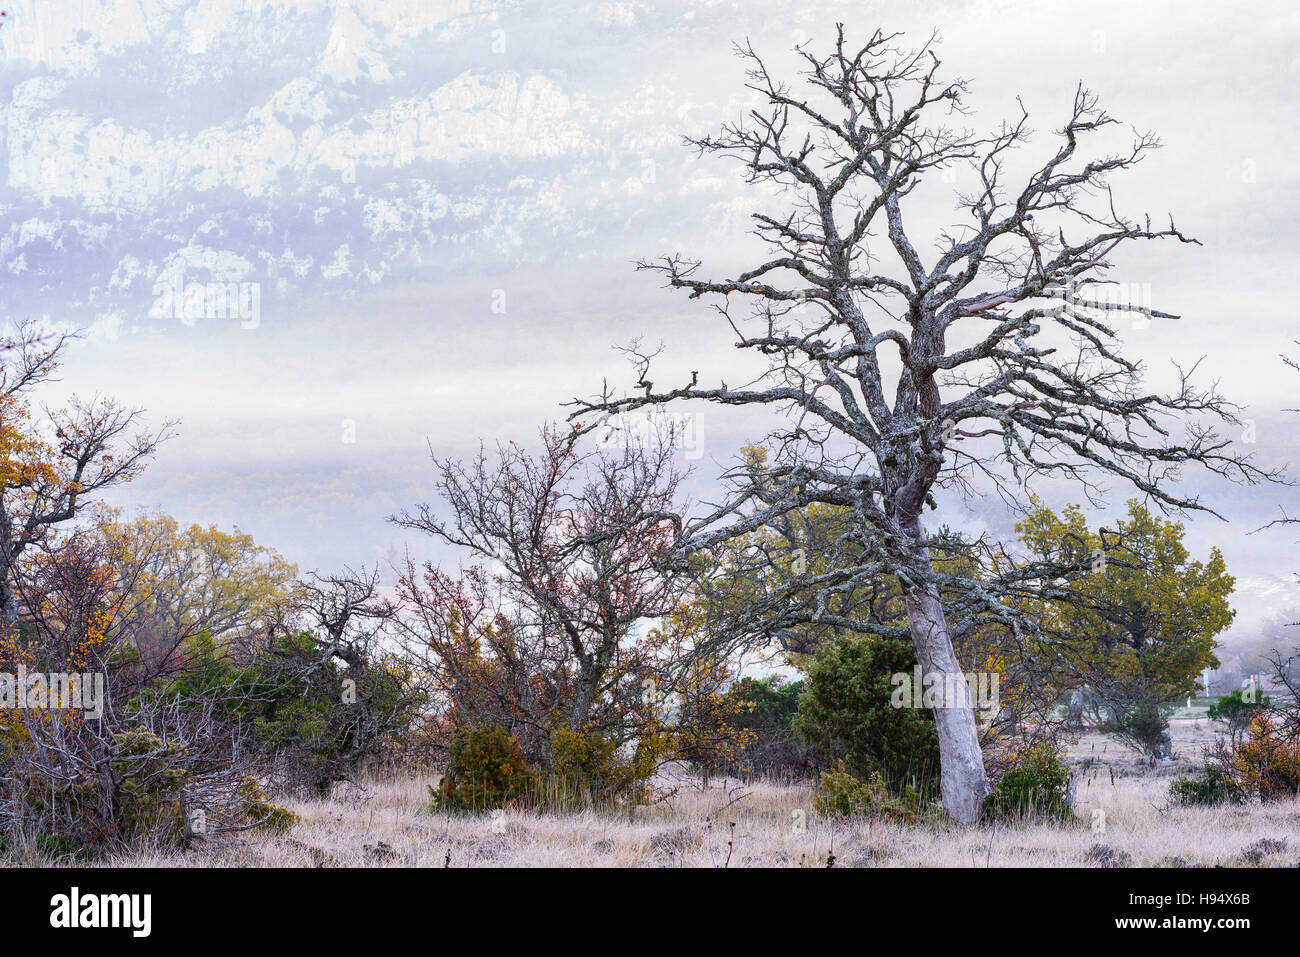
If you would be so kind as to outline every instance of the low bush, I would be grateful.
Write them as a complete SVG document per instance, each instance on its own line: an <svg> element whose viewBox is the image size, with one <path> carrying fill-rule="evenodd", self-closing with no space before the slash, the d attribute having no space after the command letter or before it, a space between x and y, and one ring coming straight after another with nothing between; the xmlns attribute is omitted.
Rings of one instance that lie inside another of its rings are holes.
<svg viewBox="0 0 1300 957"><path fill-rule="evenodd" d="M910 640L848 635L826 645L817 652L798 702L798 712L793 724L802 737L831 760L842 762L847 772L860 780L871 780L879 772L892 794L901 794L906 786L927 794L939 779L939 742L932 709L894 706L892 699L894 688L890 676L901 673L911 676L917 660Z"/></svg>
<svg viewBox="0 0 1300 957"><path fill-rule="evenodd" d="M823 815L849 817L867 816L914 823L924 814L925 806L921 797L909 787L905 787L899 795L893 795L881 774L877 771L869 781L858 778L846 770L844 762L840 760L836 769L822 773L818 790L814 798L814 810Z"/></svg>
<svg viewBox="0 0 1300 957"><path fill-rule="evenodd" d="M1200 769L1191 775L1177 777L1170 783L1169 796L1171 803L1181 806L1216 806L1227 803L1240 803L1242 799L1221 762L1212 759L1206 761Z"/></svg>
<svg viewBox="0 0 1300 957"><path fill-rule="evenodd" d="M434 807L441 810L474 811L491 810L528 803L537 786L537 776L516 739L501 725L492 724L459 728L451 739L449 764L437 788L430 786Z"/></svg>
<svg viewBox="0 0 1300 957"><path fill-rule="evenodd" d="M1238 792L1244 796L1266 802L1291 798L1300 795L1300 741L1283 737L1264 714L1257 714L1251 721L1243 738L1228 751L1225 760L1225 769Z"/></svg>
<svg viewBox="0 0 1300 957"><path fill-rule="evenodd" d="M665 745L650 735L642 738L632 756L625 756L616 742L594 731L580 732L561 727L553 731L551 737L551 754L555 771L548 777L540 803L551 805L571 803L575 799L591 804L608 805L622 799L635 800L642 797L657 763L657 747Z"/></svg>
<svg viewBox="0 0 1300 957"><path fill-rule="evenodd" d="M111 748L110 781L114 796L111 805L117 809L116 830L121 839L129 843L145 837L164 844L178 844L184 839L186 828L183 800L186 772L183 766L184 750L178 742L167 742L143 726L113 736Z"/></svg>
<svg viewBox="0 0 1300 957"><path fill-rule="evenodd" d="M1068 799L1069 773L1054 750L1040 748L1029 752L1003 773L985 799L985 817L996 820L1022 820L1028 818L1040 818L1066 820L1073 816Z"/></svg>
<svg viewBox="0 0 1300 957"><path fill-rule="evenodd" d="M1158 699L1150 692L1144 689L1130 697L1106 702L1109 715L1100 726L1100 730L1141 753L1153 762L1161 756L1169 725L1168 720L1170 709L1169 703Z"/></svg>
<svg viewBox="0 0 1300 957"><path fill-rule="evenodd" d="M177 731L177 710L172 709L170 726L156 714L115 732L75 721L56 720L47 713L25 715L26 739L22 746L10 750L0 771L0 831L10 836L1 849L6 856L47 861L70 857L92 859L126 849L176 849L208 836L255 826L281 832L297 822L293 813L272 803L264 789L245 766L213 750L228 743L206 737L213 730L189 723Z"/></svg>
<svg viewBox="0 0 1300 957"><path fill-rule="evenodd" d="M258 828L273 833L283 833L298 822L298 816L286 808L273 804L257 778L247 777L238 792L242 812L249 822Z"/></svg>

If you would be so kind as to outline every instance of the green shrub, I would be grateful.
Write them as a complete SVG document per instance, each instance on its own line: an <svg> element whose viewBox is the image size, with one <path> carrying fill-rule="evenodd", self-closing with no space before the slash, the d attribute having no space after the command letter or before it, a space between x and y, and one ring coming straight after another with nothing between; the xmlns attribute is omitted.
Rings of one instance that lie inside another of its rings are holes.
<svg viewBox="0 0 1300 957"><path fill-rule="evenodd" d="M1158 699L1151 689L1140 688L1136 690L1128 689L1125 696L1116 695L1106 703L1110 715L1098 729L1152 759L1159 757L1165 733L1169 729L1168 718L1171 708L1170 703Z"/></svg>
<svg viewBox="0 0 1300 957"><path fill-rule="evenodd" d="M899 796L892 795L882 775L877 771L870 781L862 780L847 772L841 760L836 770L823 772L820 778L820 786L814 798L814 810L823 815L851 817L861 816L880 817L914 823L922 813L923 801L917 793L907 786Z"/></svg>
<svg viewBox="0 0 1300 957"><path fill-rule="evenodd" d="M1216 761L1209 760L1194 775L1177 777L1170 783L1169 796L1173 804L1183 806L1215 806L1227 803L1240 803L1242 799L1222 764Z"/></svg>
<svg viewBox="0 0 1300 957"><path fill-rule="evenodd" d="M1255 715L1267 709L1271 703L1269 696L1261 696L1258 701L1248 701L1244 698L1243 689L1237 688L1227 695L1219 696L1215 704L1209 706L1208 715L1210 719L1227 721L1232 731L1240 731L1248 728Z"/></svg>
<svg viewBox="0 0 1300 957"><path fill-rule="evenodd" d="M1004 772L985 799L985 815L993 820L1013 820L1029 818L1042 818L1066 820L1074 815L1068 804L1069 771L1060 762L1058 755L1052 751L1040 749L1023 756L1017 765Z"/></svg>
<svg viewBox="0 0 1300 957"><path fill-rule="evenodd" d="M577 799L594 804L611 805L621 800L636 800L643 797L647 782L658 762L648 753L657 743L653 738L642 740L636 754L629 758L621 753L617 742L595 731L578 732L562 727L551 731L550 748L553 771L547 778L539 803L562 808Z"/></svg>
<svg viewBox="0 0 1300 957"><path fill-rule="evenodd" d="M816 753L796 731L794 725L799 706L799 697L805 686L804 679L787 682L775 674L762 679L743 678L735 685L734 694L746 706L742 712L729 718L728 723L731 727L748 731L752 736L745 746L738 763L744 773L790 777L803 777L817 768Z"/></svg>
<svg viewBox="0 0 1300 957"><path fill-rule="evenodd" d="M516 738L500 725L494 724L460 729L453 735L450 747L450 761L438 788L429 787L435 808L447 810L491 810L527 802L536 785L536 776Z"/></svg>
<svg viewBox="0 0 1300 957"><path fill-rule="evenodd" d="M237 791L242 804L241 811L251 824L256 824L260 829L275 833L283 833L298 822L298 816L288 809L271 803L269 798L256 778L248 777Z"/></svg>
<svg viewBox="0 0 1300 957"><path fill-rule="evenodd" d="M247 665L236 666L205 632L186 642L186 668L164 686L143 691L132 704L140 705L167 700L190 710L210 709L216 719L249 731L251 749L260 758L279 758L291 784L325 796L335 782L354 779L368 763L389 753L408 733L419 702L408 668L390 657L360 655L354 669L345 667L336 659L322 657L322 641L312 632L276 634Z"/></svg>
<svg viewBox="0 0 1300 957"><path fill-rule="evenodd" d="M910 640L849 635L823 646L817 653L799 700L799 712L793 724L806 741L819 748L828 760L844 762L846 772L861 780L871 780L879 772L892 794L900 794L907 785L926 794L939 779L939 744L933 713L929 708L895 708L891 701L893 690L891 676L898 673L912 674L917 661Z"/></svg>
<svg viewBox="0 0 1300 957"><path fill-rule="evenodd" d="M118 815L116 830L119 837L126 841L146 836L161 843L175 843L181 841L186 830L182 802L186 772L180 764L184 756L183 748L176 742L168 743L142 726L134 730L115 734L112 739L110 765L115 793L114 803Z"/></svg>

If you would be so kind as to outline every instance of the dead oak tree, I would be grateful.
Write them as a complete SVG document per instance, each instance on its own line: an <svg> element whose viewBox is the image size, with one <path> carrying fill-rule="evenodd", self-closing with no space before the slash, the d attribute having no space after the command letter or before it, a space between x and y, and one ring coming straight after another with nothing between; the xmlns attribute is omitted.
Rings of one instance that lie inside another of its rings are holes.
<svg viewBox="0 0 1300 957"><path fill-rule="evenodd" d="M832 613L827 597L893 575L904 589L908 626L922 668L956 693L937 709L944 807L960 823L978 819L988 786L973 715L950 636L982 613L1017 617L994 578L958 576L932 560L932 547L950 556L959 543L926 532L921 517L936 488L953 485L1015 500L1037 475L1064 476L1093 494L1107 478L1129 483L1165 509L1202 508L1171 485L1187 462L1239 481L1268 477L1230 449L1213 424L1236 421L1235 408L1179 371L1179 388L1165 395L1143 387L1141 365L1120 355L1113 318L1131 311L1169 320L1177 317L1106 296L1105 278L1118 248L1131 241L1170 238L1192 244L1175 226L1128 219L1116 211L1107 178L1132 167L1159 144L1140 132L1122 152L1085 158L1081 143L1103 137L1117 122L1080 86L1054 152L1013 187L1009 159L1029 138L1027 113L985 136L952 125L964 115L965 82L941 82L932 40L914 53L896 48L895 37L877 32L859 49L847 45L842 25L828 56L801 49L807 97L775 78L751 47L738 48L762 106L712 136L686 141L701 152L739 159L749 182L773 192L786 204L779 215L764 206L753 214L754 232L771 256L731 278L703 279L699 261L676 255L637 265L664 274L669 286L709 299L738 336L737 346L764 356L767 371L745 387L700 385L698 373L683 387L655 392L643 354L637 393L573 400L580 431L596 429L610 416L685 399L785 410L788 423L768 436L771 466L734 475L725 501L683 527L678 555L709 549L815 502L852 509L852 528L836 546L832 568L775 590L764 611L778 620L877 631L874 623ZM939 236L934 253L916 242L908 223L916 187L944 169L964 169L972 188L956 197L965 224ZM1013 591L1078 569L1016 566L1007 585Z"/></svg>

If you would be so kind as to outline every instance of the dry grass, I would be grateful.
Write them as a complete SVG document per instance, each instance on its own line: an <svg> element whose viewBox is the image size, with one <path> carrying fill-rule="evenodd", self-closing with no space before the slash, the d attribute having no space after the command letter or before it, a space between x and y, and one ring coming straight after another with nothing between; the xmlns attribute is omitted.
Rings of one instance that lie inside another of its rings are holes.
<svg viewBox="0 0 1300 957"><path fill-rule="evenodd" d="M1067 825L1038 823L970 829L822 819L812 811L812 787L764 783L741 787L728 781L703 791L685 782L669 802L628 812L527 813L469 816L430 813L426 778L389 780L337 792L330 800L287 802L302 818L288 836L247 835L210 842L183 855L138 853L104 862L107 866L470 867L678 867L825 866L833 853L835 866L997 867L1002 866L1293 866L1300 863L1300 802L1248 807L1167 808L1169 779L1194 767L1214 732L1203 722L1180 722L1173 729L1178 761L1151 769L1109 739L1087 734L1072 747L1071 758L1087 766L1078 793L1079 822Z"/></svg>

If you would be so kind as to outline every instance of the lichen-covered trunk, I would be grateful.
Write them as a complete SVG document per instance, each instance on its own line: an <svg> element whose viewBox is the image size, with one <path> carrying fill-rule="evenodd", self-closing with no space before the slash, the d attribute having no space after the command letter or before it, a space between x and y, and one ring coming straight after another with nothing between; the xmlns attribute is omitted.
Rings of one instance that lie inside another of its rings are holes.
<svg viewBox="0 0 1300 957"><path fill-rule="evenodd" d="M1076 688L1072 690L1068 708L1066 727L1070 729L1080 729L1082 725L1084 694L1082 688Z"/></svg>
<svg viewBox="0 0 1300 957"><path fill-rule="evenodd" d="M941 701L934 709L940 750L942 799L944 808L954 821L965 824L977 822L981 817L984 799L989 790L969 689L953 648L944 612L935 585L927 583L907 591L906 600L910 632L923 677L937 673L937 687L944 690ZM918 548L917 560L929 563L928 549Z"/></svg>

